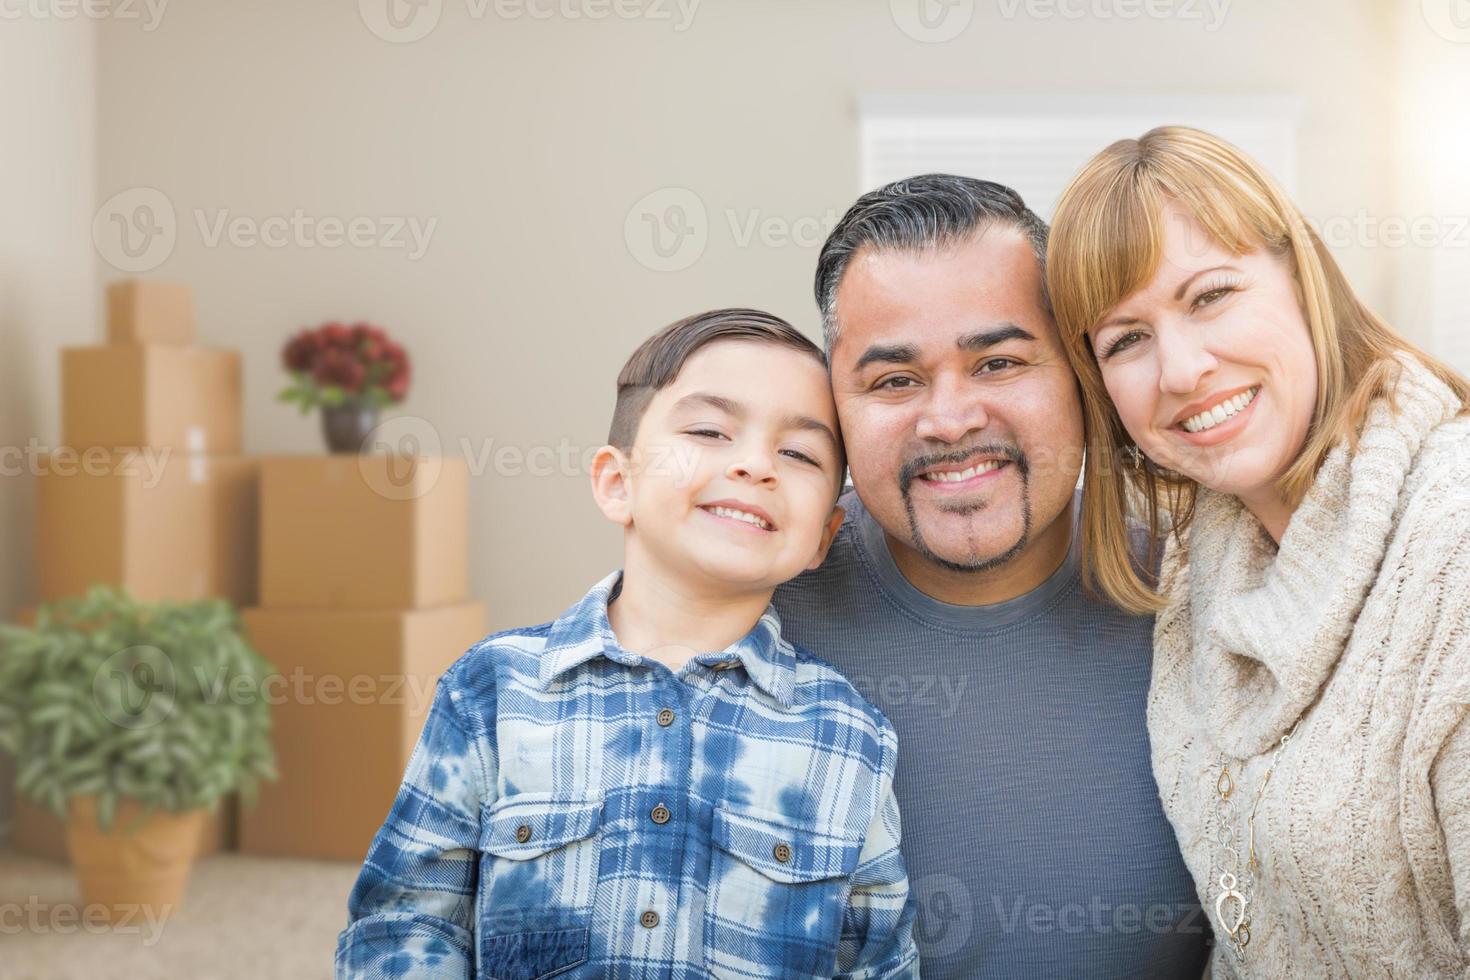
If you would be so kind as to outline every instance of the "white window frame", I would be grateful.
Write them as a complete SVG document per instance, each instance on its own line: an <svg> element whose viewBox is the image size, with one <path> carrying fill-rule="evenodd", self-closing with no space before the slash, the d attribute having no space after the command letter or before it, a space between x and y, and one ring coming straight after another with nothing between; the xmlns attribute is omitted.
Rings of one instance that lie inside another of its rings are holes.
<svg viewBox="0 0 1470 980"><path fill-rule="evenodd" d="M900 177L939 170L994 180L1015 188L1044 219L1050 220L1058 193L1087 159L1116 139L1138 136L1157 125L1184 124L1207 130L1233 142L1259 160L1292 195L1296 191L1297 137L1304 102L1293 96L1102 96L869 95L858 98L860 171L863 192Z"/></svg>

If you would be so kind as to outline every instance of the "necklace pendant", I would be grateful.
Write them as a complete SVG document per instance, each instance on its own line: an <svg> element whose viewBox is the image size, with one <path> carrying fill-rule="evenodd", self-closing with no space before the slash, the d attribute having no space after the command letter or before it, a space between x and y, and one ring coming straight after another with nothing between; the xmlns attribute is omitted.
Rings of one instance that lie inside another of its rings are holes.
<svg viewBox="0 0 1470 980"><path fill-rule="evenodd" d="M1234 783L1228 765L1223 765L1220 775L1217 780L1217 784L1216 788L1222 800L1228 801L1234 790Z"/></svg>
<svg viewBox="0 0 1470 980"><path fill-rule="evenodd" d="M1235 887L1237 882L1235 875L1227 872L1221 875L1219 882L1222 892L1216 900L1216 908L1217 920L1226 934L1238 948L1242 945L1237 938L1242 926L1246 926L1246 916L1248 901ZM1227 902L1232 904L1231 914L1227 916L1226 907ZM1247 925L1245 934L1248 942L1249 930Z"/></svg>

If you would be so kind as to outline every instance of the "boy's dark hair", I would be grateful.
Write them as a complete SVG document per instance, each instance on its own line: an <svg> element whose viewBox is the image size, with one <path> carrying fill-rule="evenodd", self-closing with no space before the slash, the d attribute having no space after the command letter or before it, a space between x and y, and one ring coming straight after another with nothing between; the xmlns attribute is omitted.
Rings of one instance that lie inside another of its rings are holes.
<svg viewBox="0 0 1470 980"><path fill-rule="evenodd" d="M819 255L814 290L822 320L824 343L829 358L839 335L836 305L837 289L853 255L865 246L880 250L915 250L945 246L966 240L983 227L995 224L1016 228L1026 236L1042 269L1042 300L1044 308L1051 309L1044 282L1048 225L1028 208L1017 191L996 182L948 174L925 174L896 181L860 196L831 231Z"/></svg>
<svg viewBox="0 0 1470 980"><path fill-rule="evenodd" d="M631 451L641 420L656 393L674 382L689 358L702 347L717 340L740 339L783 346L810 356L825 368L828 361L820 348L786 321L772 314L750 308L726 308L699 313L668 325L643 342L628 359L617 377L617 397L607 442L626 453ZM838 454L839 488L845 481L845 453L839 435Z"/></svg>

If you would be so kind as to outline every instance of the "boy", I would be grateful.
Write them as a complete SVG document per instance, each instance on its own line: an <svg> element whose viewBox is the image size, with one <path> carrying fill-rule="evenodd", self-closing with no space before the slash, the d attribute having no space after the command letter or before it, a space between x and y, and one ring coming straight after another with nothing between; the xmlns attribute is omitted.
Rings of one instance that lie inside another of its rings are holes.
<svg viewBox="0 0 1470 980"><path fill-rule="evenodd" d="M730 308L673 323L643 344L623 367L609 440L592 462L592 492L605 517L624 527L624 564L553 623L490 635L444 673L402 787L349 898L349 924L338 940L338 978L831 977L917 977L917 957L892 784L897 739L886 719L831 667L784 641L770 599L775 586L821 563L844 514L835 505L846 465L822 352L787 323L762 312Z"/></svg>

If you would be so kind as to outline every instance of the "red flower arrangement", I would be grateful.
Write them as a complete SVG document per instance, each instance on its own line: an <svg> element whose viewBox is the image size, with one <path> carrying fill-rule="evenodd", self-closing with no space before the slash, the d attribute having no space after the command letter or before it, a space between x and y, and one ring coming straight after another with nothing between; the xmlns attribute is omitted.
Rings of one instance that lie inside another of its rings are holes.
<svg viewBox="0 0 1470 980"><path fill-rule="evenodd" d="M282 350L282 363L293 379L278 397L282 402L297 402L303 415L318 405L331 406L356 405L377 408L402 401L408 392L411 376L411 366L407 352L381 328L367 323L345 324L332 322L315 329L304 329L291 338Z"/></svg>

